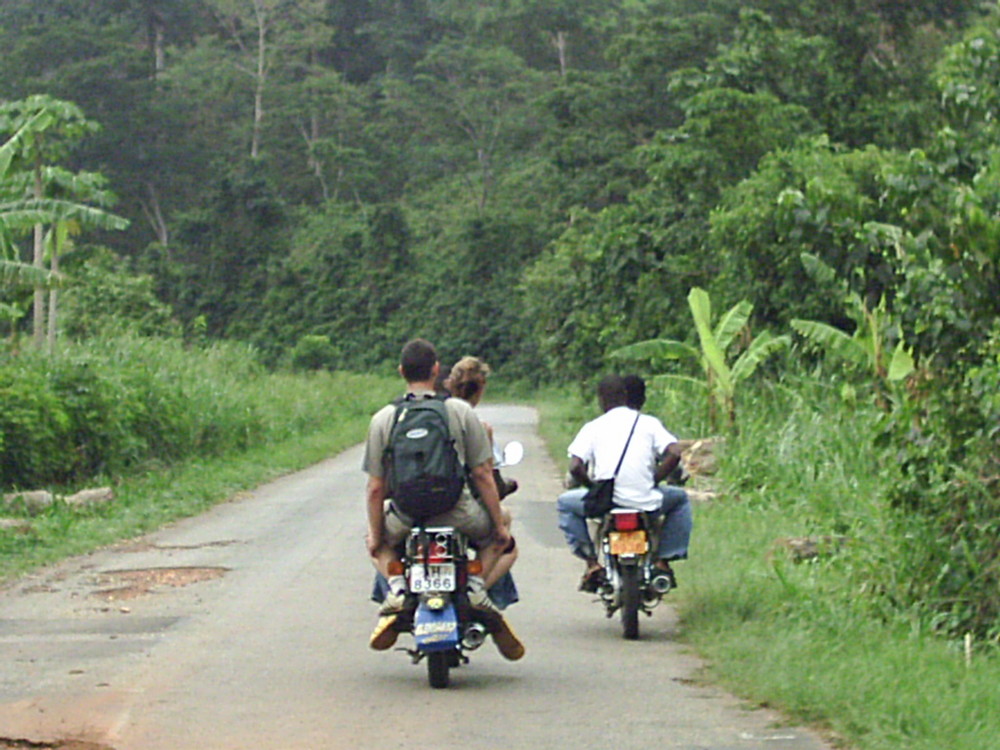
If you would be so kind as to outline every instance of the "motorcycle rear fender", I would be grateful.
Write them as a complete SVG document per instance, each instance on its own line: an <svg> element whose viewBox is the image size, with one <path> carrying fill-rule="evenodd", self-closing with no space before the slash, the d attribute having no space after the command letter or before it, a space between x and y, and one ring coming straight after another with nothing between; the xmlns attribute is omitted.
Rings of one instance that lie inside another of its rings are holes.
<svg viewBox="0 0 1000 750"><path fill-rule="evenodd" d="M414 616L413 633L417 649L422 652L427 652L448 650L457 648L460 640L460 630L458 616L453 603L449 601L443 609L431 609L423 599L418 605Z"/></svg>

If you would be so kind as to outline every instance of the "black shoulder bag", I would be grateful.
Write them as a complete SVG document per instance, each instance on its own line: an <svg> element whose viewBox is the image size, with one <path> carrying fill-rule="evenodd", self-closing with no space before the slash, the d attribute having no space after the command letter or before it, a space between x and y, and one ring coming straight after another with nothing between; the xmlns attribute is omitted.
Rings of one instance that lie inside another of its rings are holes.
<svg viewBox="0 0 1000 750"><path fill-rule="evenodd" d="M620 469L640 415L637 414L623 451L612 477L604 480L594 480L583 499L585 515L589 518L601 517L608 513L614 506L614 489L615 479Z"/></svg>

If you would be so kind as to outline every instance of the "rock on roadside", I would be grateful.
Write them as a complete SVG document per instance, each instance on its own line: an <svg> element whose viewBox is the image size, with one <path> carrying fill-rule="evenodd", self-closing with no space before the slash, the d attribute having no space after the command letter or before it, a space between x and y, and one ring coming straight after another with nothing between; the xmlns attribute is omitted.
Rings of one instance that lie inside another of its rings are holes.
<svg viewBox="0 0 1000 750"><path fill-rule="evenodd" d="M9 493L3 495L3 504L8 508L22 506L29 515L38 515L50 507L58 500L73 508L87 507L108 502L114 499L114 493L112 487L103 487L82 490L72 495L66 496L57 496L46 490L39 490Z"/></svg>

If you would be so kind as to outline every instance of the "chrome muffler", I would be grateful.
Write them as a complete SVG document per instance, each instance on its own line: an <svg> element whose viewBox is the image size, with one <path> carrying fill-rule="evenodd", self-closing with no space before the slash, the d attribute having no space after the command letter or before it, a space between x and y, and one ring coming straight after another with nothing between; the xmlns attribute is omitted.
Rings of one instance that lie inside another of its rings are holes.
<svg viewBox="0 0 1000 750"><path fill-rule="evenodd" d="M672 587L672 584L669 576L665 573L658 573L653 576L649 583L649 589L657 594L661 596L669 592Z"/></svg>
<svg viewBox="0 0 1000 750"><path fill-rule="evenodd" d="M478 622L472 622L467 625L464 631L462 639L462 647L466 650L471 651L477 649L485 642L487 635L487 631L484 625Z"/></svg>

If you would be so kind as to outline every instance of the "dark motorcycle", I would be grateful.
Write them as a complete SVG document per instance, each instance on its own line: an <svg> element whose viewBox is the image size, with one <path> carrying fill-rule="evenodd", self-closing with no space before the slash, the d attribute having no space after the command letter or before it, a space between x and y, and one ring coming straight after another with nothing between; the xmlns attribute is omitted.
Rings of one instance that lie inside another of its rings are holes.
<svg viewBox="0 0 1000 750"><path fill-rule="evenodd" d="M430 687L446 688L450 681L450 669L469 662L466 654L479 648L497 624L470 607L467 591L469 575L481 575L482 567L464 534L450 526L418 527L411 529L402 558L403 573L408 586L408 599L415 601L415 606L409 610L411 623L401 623L403 630L409 624L414 640L414 647L406 650L414 664L426 660ZM518 463L523 455L521 443L510 443L504 449L502 465L509 466Z"/></svg>
<svg viewBox="0 0 1000 750"><path fill-rule="evenodd" d="M597 591L609 617L620 611L624 638L632 640L639 638L639 612L651 615L653 610L674 585L670 574L654 565L659 524L651 515L641 511L623 508L616 508L600 519L596 538L600 540L600 560L604 568L604 577Z"/></svg>

